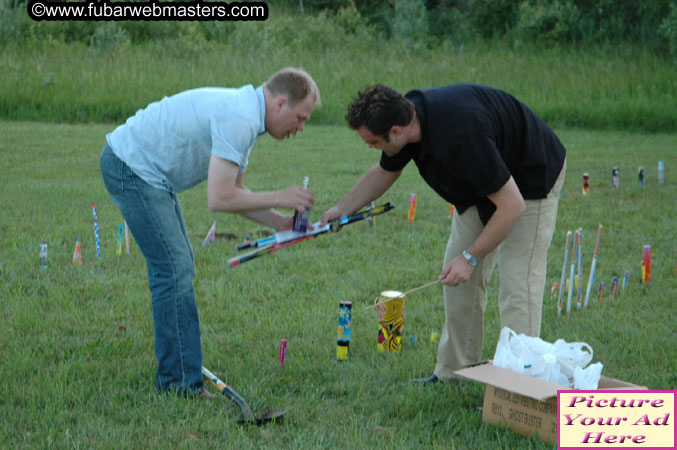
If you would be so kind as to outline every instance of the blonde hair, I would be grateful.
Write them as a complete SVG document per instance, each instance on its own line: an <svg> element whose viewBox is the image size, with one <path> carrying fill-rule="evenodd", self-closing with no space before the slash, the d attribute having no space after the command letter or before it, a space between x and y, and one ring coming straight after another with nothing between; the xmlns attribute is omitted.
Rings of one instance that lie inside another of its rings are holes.
<svg viewBox="0 0 677 450"><path fill-rule="evenodd" d="M320 106L321 102L319 89L311 76L305 70L289 67L280 70L271 76L269 80L264 85L266 89L270 92L272 96L287 95L290 106L294 106L299 102L304 100L308 95L312 95L316 105Z"/></svg>

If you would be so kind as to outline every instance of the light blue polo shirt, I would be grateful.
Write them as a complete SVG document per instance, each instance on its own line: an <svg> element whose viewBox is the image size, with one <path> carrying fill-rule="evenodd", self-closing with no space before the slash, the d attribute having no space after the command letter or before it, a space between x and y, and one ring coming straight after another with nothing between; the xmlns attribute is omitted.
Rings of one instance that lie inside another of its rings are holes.
<svg viewBox="0 0 677 450"><path fill-rule="evenodd" d="M160 189L181 192L207 179L210 156L214 155L237 164L242 172L246 170L251 149L257 137L265 132L265 100L262 85L255 89L251 84L238 88L201 88L184 91L150 104L107 135L107 142L117 156L129 166L132 171L149 184Z"/></svg>

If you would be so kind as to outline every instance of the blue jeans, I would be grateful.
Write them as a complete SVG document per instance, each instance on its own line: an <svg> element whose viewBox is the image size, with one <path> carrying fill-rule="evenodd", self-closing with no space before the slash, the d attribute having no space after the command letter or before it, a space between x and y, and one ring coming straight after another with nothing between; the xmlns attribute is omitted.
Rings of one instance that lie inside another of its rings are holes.
<svg viewBox="0 0 677 450"><path fill-rule="evenodd" d="M152 297L152 305L155 340L155 350L158 363L156 382L161 391L175 390L188 393L204 390L201 371L202 355L198 313L193 288L194 264L193 251L187 233L178 197L175 192L162 190L151 186L140 178L105 145L100 158L100 164L104 183L112 199L120 210L147 262L149 285Z"/></svg>

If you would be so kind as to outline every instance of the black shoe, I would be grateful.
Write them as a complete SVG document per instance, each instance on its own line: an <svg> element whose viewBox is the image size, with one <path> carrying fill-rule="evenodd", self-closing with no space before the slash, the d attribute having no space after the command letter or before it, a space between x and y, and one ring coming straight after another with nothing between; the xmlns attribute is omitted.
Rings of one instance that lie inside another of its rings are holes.
<svg viewBox="0 0 677 450"><path fill-rule="evenodd" d="M426 378L419 378L411 379L410 381L411 383L422 384L422 386L427 386L425 385L437 383L441 381L434 373L432 375Z"/></svg>

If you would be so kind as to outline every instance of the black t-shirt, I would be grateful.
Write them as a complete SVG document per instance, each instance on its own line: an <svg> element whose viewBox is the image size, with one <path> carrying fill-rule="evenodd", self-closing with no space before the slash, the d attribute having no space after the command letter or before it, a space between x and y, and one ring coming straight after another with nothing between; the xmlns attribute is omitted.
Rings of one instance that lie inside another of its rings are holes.
<svg viewBox="0 0 677 450"><path fill-rule="evenodd" d="M412 90L405 95L414 103L421 125L421 142L406 145L397 155L390 157L382 153L380 164L386 171L400 171L413 159L425 181L445 200L454 204L459 213L463 213L468 207L476 205L482 222L486 224L495 210L495 206L486 196L496 192L513 176L524 199L544 199L553 186L563 166L566 150L550 127L525 105L507 93L490 87L468 84L456 84L427 90Z"/></svg>

